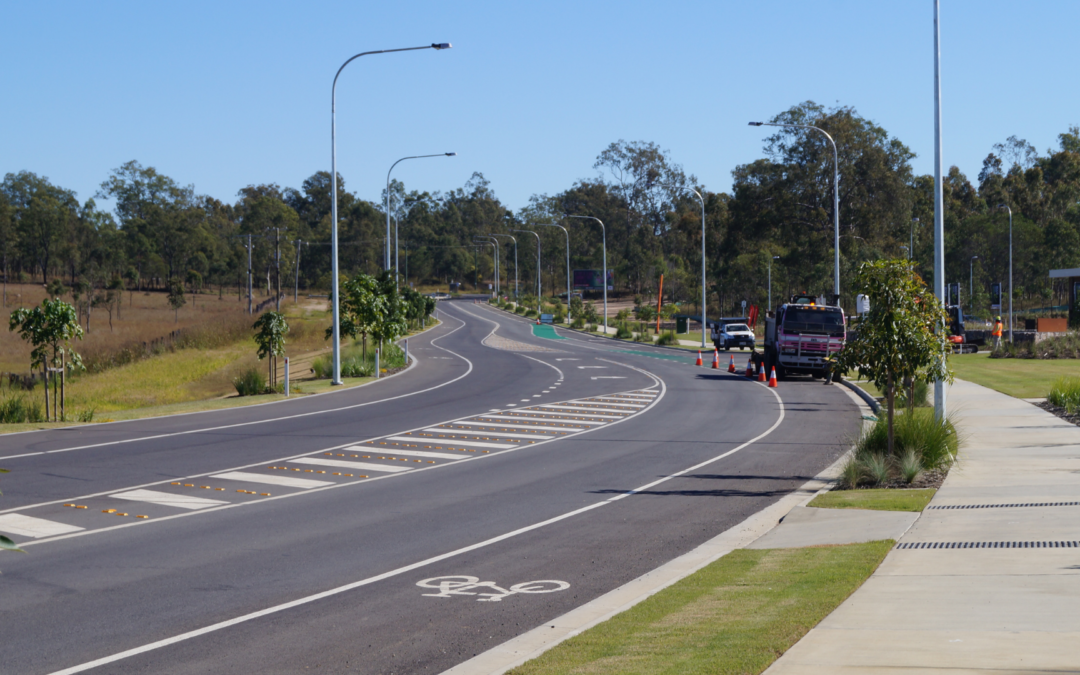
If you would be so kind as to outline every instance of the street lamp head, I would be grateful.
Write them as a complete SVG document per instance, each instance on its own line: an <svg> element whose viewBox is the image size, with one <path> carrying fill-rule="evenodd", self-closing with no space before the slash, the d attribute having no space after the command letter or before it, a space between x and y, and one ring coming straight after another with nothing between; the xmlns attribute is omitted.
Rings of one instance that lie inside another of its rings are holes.
<svg viewBox="0 0 1080 675"><path fill-rule="evenodd" d="M977 259L980 257L977 255L975 255L970 259L975 260L973 259Z"/></svg>
<svg viewBox="0 0 1080 675"><path fill-rule="evenodd" d="M780 256L773 256L772 259L780 259Z"/></svg>
<svg viewBox="0 0 1080 675"><path fill-rule="evenodd" d="M444 156L455 156L458 154L455 152L449 152L444 154L446 155Z"/></svg>
<svg viewBox="0 0 1080 675"><path fill-rule="evenodd" d="M448 49L452 48L451 43L432 43L431 48L438 50Z"/></svg>
<svg viewBox="0 0 1080 675"><path fill-rule="evenodd" d="M763 126L764 122L749 122L748 125L758 127Z"/></svg>

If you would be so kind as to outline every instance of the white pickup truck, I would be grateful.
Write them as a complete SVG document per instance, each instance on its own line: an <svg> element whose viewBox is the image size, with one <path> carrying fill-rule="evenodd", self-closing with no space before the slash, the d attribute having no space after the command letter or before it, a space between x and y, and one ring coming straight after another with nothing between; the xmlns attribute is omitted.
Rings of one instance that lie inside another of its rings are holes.
<svg viewBox="0 0 1080 675"><path fill-rule="evenodd" d="M753 331L744 323L724 323L713 326L712 331L712 337L715 347L726 351L734 347L742 349L748 348L754 351L755 343L755 337Z"/></svg>

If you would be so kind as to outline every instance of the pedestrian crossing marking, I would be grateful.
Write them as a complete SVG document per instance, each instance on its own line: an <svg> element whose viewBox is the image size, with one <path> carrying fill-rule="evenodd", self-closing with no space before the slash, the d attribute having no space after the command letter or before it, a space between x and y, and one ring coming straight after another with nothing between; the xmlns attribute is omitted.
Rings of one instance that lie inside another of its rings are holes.
<svg viewBox="0 0 1080 675"><path fill-rule="evenodd" d="M260 474L245 472L227 472L209 477L215 479L276 485L306 489L325 486L333 485L333 482L319 480Z"/></svg>
<svg viewBox="0 0 1080 675"><path fill-rule="evenodd" d="M360 471L367 471L391 473L397 473L411 470L411 467L399 466L385 465L347 460L324 459L316 457L303 457L298 459L288 460L292 463L352 469ZM324 483L328 485L333 483Z"/></svg>
<svg viewBox="0 0 1080 675"><path fill-rule="evenodd" d="M64 534L84 530L85 528L40 518L32 517L17 513L0 514L0 532L34 538L40 538Z"/></svg>
<svg viewBox="0 0 1080 675"><path fill-rule="evenodd" d="M149 503L191 510L196 510L221 505L229 503L220 500L142 489L138 489L125 492L108 495L113 498Z"/></svg>

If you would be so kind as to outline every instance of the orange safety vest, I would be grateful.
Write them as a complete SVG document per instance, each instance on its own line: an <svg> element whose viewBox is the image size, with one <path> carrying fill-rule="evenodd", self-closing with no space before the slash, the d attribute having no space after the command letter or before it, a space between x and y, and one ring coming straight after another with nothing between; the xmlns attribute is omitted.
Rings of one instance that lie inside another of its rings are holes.
<svg viewBox="0 0 1080 675"><path fill-rule="evenodd" d="M1001 337L1003 330L1003 323L999 321L995 323L992 332L992 336L997 337Z"/></svg>

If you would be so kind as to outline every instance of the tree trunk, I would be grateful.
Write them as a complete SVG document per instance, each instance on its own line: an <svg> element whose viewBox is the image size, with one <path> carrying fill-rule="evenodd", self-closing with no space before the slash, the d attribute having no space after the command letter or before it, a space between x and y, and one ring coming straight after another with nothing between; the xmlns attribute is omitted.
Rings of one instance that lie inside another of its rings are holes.
<svg viewBox="0 0 1080 675"><path fill-rule="evenodd" d="M892 457L894 453L894 397L895 389L891 372L888 377L887 388L887 404L888 408L887 415L887 425L888 427L887 440L888 438L887 447L888 456Z"/></svg>
<svg viewBox="0 0 1080 675"><path fill-rule="evenodd" d="M50 409L49 391L48 368L47 363L43 365L44 384L45 406L45 413L46 421L49 421Z"/></svg>

